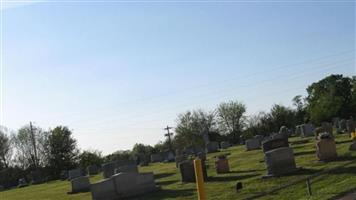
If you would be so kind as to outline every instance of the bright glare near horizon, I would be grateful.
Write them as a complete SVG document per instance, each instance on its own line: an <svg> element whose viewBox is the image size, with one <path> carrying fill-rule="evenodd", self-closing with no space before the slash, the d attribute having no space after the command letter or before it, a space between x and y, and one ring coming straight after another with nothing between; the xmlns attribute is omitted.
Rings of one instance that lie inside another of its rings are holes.
<svg viewBox="0 0 356 200"><path fill-rule="evenodd" d="M115 1L60 1L26 2L22 4L7 1L1 10L2 20L2 109L3 125L15 131L31 121L45 129L59 125L70 127L81 149L100 149L105 154L118 150L130 149L135 143L154 144L164 139L164 126L174 126L178 114L193 109L213 110L220 102L235 100L243 102L247 107L247 115L269 110L275 102L292 107L292 98L297 95L306 95L306 86L331 74L355 75L355 1L332 2L322 1L305 2L291 2L255 1L251 3L240 1L211 2L203 1L139 1L133 2Z"/></svg>

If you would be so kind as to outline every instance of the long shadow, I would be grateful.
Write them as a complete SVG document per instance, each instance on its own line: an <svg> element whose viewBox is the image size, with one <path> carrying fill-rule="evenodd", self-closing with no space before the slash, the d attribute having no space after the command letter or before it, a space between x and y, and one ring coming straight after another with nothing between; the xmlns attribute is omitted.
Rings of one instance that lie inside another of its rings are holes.
<svg viewBox="0 0 356 200"><path fill-rule="evenodd" d="M352 188L354 189L347 190L340 193L328 199L329 200L336 200L341 198L345 196L350 193L356 192L356 188Z"/></svg>
<svg viewBox="0 0 356 200"><path fill-rule="evenodd" d="M162 190L161 188L161 190L154 192L148 193L150 194L143 195L139 197L130 198L131 200L135 199L140 200L154 199L154 200L158 199L179 198L183 199L186 197L193 196L196 191L195 189L184 189L174 190L166 189Z"/></svg>
<svg viewBox="0 0 356 200"><path fill-rule="evenodd" d="M231 171L228 173L248 173L255 172L266 171L264 170L239 170L237 171Z"/></svg>
<svg viewBox="0 0 356 200"><path fill-rule="evenodd" d="M352 166L354 167L345 167L338 169L333 170L327 173L330 174L338 175L341 174L356 174L356 167Z"/></svg>
<svg viewBox="0 0 356 200"><path fill-rule="evenodd" d="M316 173L320 172L323 170L313 169L304 168L300 168L296 171L282 176L288 176L303 175L312 175Z"/></svg>
<svg viewBox="0 0 356 200"><path fill-rule="evenodd" d="M171 176L175 174L176 173L162 173L158 174L155 174L154 177L155 179L159 179Z"/></svg>
<svg viewBox="0 0 356 200"><path fill-rule="evenodd" d="M175 180L169 180L167 181L159 181L158 184L161 185L168 185L173 184L179 181Z"/></svg>
<svg viewBox="0 0 356 200"><path fill-rule="evenodd" d="M347 161L356 160L356 156L340 156L336 158L332 161Z"/></svg>
<svg viewBox="0 0 356 200"><path fill-rule="evenodd" d="M234 181L246 179L262 175L260 174L247 174L249 175L233 176L220 176L210 177L209 176L208 181L218 182L233 181Z"/></svg>
<svg viewBox="0 0 356 200"><path fill-rule="evenodd" d="M341 141L335 141L336 144L341 144L348 143L352 143L352 140L343 140Z"/></svg>
<svg viewBox="0 0 356 200"><path fill-rule="evenodd" d="M309 150L311 151L306 151L298 152L294 153L294 156L298 156L305 155L315 154L315 150Z"/></svg>

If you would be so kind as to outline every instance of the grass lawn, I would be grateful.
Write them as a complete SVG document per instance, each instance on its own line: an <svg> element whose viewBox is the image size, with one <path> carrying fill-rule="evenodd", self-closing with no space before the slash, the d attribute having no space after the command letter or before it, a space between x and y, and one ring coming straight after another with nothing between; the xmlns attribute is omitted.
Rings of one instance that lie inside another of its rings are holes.
<svg viewBox="0 0 356 200"><path fill-rule="evenodd" d="M351 141L347 135L337 135L336 138L338 155L341 158L336 161L325 163L317 162L315 154L314 139L309 137L309 143L291 145L294 151L296 162L298 167L305 168L295 174L278 178L262 179L260 178L266 174L266 170L262 150L246 151L244 146L240 146L232 147L222 152L210 154L208 156L208 172L209 180L205 185L208 200L209 199L243 199L260 192L267 191L274 187L307 177L322 170L329 169L348 162L356 158L356 152L349 152L348 149ZM323 200L328 199L340 193L352 190L356 188L356 164L352 164L342 169L334 171L318 177L311 181L313 195L309 198L306 187L304 182L258 199L279 199L277 200L288 199L293 200L300 199ZM139 168L140 172L154 172L156 181L163 189L134 199L197 199L196 192L196 188L194 183L181 183L179 171L175 168L175 163L155 163L148 166ZM75 200L86 199L91 199L90 192L68 195L67 193L70 189L70 182L66 181L53 181L48 183L0 192L0 199L9 200L30 200L47 199L60 200L71 199ZM229 161L231 173L221 175L217 175L214 169L214 155L230 152ZM243 183L243 189L238 192L235 191L235 184L239 181ZM95 182L101 179L101 175L91 177L91 182ZM300 140L300 138L290 138L290 142Z"/></svg>

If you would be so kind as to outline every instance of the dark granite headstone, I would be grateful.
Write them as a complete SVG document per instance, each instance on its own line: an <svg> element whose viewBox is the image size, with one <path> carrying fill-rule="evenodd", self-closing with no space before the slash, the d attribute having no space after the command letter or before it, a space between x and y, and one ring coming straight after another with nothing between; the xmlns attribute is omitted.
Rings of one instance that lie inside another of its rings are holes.
<svg viewBox="0 0 356 200"><path fill-rule="evenodd" d="M181 174L181 178L182 182L195 182L195 176L194 165L192 160L186 160L188 161L181 162L179 165L180 172ZM203 174L204 180L205 182L207 179L207 172L205 162L202 161Z"/></svg>
<svg viewBox="0 0 356 200"><path fill-rule="evenodd" d="M266 141L262 143L263 152L266 152L277 148L284 147L289 147L288 140L289 139L281 138L277 138L275 139L271 139Z"/></svg>

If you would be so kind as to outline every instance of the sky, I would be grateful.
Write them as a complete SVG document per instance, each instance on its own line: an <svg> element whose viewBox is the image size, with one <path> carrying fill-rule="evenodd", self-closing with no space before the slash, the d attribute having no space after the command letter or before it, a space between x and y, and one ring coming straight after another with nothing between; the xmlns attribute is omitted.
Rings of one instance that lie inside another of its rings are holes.
<svg viewBox="0 0 356 200"><path fill-rule="evenodd" d="M306 96L306 86L331 74L342 74L349 77L356 74L355 55L355 1L349 1L255 1L249 2L241 1L87 1L4 1L1 10L2 21L1 38L1 124L15 131L30 122L45 129L61 125L70 127L82 150L97 149L106 154L119 150L130 149L135 143L154 144L165 139L163 128L168 125L175 127L178 113L194 109L212 110L221 102L236 100L243 102L247 107L247 115L269 110L274 103L292 106L291 99L298 94Z"/></svg>

